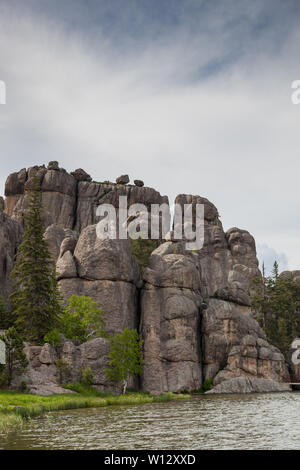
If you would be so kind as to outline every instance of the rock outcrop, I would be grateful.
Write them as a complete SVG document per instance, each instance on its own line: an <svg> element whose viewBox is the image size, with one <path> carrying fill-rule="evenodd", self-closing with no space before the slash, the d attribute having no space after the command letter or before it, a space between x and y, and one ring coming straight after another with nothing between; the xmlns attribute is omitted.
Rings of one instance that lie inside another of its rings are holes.
<svg viewBox="0 0 300 470"><path fill-rule="evenodd" d="M96 338L77 346L74 342L63 339L60 348L55 348L47 343L42 346L34 346L26 343L24 351L29 362L29 366L24 373L15 377L12 384L13 388L19 388L23 381L25 382L30 393L41 395L50 395L55 394L70 393L70 391L62 387L62 383L77 382L80 380L80 371L89 367L94 377L94 385L101 391L105 391L120 392L121 388L119 384L108 380L105 373L105 369L108 364L108 360L109 346L107 341L102 338ZM58 367L58 359L63 366L64 367Z"/></svg>
<svg viewBox="0 0 300 470"><path fill-rule="evenodd" d="M152 253L149 262L149 267L145 269L143 278L145 283L142 293L141 308L142 313L141 322L141 334L144 341L144 368L142 382L143 388L153 393L176 392L184 390L192 390L200 388L202 381L202 370L200 346L201 342L200 331L201 320L200 315L201 297L199 289L200 283L200 273L192 253L184 254L182 245L169 242L163 244Z"/></svg>
<svg viewBox="0 0 300 470"><path fill-rule="evenodd" d="M15 220L23 224L23 216L27 208L28 200L25 189L29 189L34 177L40 181L42 189L42 197L44 209L44 218L45 228L53 224L57 225L64 229L72 229L79 233L89 225L97 223L99 219L96 215L96 210L99 204L111 204L118 209L119 205L119 196L127 196L128 207L135 203L144 204L149 211L152 204L159 204L168 203L168 197L163 195L151 188L128 185L129 180L128 175L123 175L118 183L105 182L101 183L93 182L91 177L82 169L78 169L69 174L63 168L59 168L58 162L50 162L47 168L43 166L35 166L9 175L5 185L5 213Z"/></svg>
<svg viewBox="0 0 300 470"><path fill-rule="evenodd" d="M10 276L18 246L21 240L22 230L21 225L17 222L13 220L3 212L3 199L0 197L0 293L6 300L14 288Z"/></svg>
<svg viewBox="0 0 300 470"><path fill-rule="evenodd" d="M60 289L66 301L72 294L90 296L103 309L108 333L119 332L126 327L139 329L144 345L144 366L141 387L153 393L189 391L200 388L205 381L213 380L212 393L239 393L283 390L289 378L284 358L278 350L267 342L264 334L251 313L251 280L260 275L254 239L247 231L233 228L224 233L217 209L210 201L199 196L178 195L175 202L183 208L185 204L191 204L193 215L197 204L204 204L204 244L200 250L187 251L185 240L176 240L173 231L163 241L160 234L158 246L151 254L148 265L141 275L128 240L102 240L97 237L96 224L99 220L96 214L97 207L104 203L113 205L119 215L119 196L127 196L127 208L134 204L143 204L150 213L152 204L168 204L168 198L151 188L144 187L142 180L135 180L135 186L129 185L129 175L123 175L114 182L97 183L81 168L69 174L54 161L47 166L37 166L9 175L5 188L5 207L0 199L0 291L7 297L12 287L9 275L22 230L23 216L27 209L28 197L26 191L38 177L41 184L44 210L45 238L56 266ZM108 342L104 339L96 338L81 345L65 340L59 352L48 346L25 346L31 365L24 376L32 392L39 393L60 393L62 378L56 364L58 357L68 364L70 381L78 380L80 368L91 367L98 389L111 391L116 385L107 380L104 371L108 361ZM136 216L131 214L126 223L136 220ZM300 278L299 271L286 275ZM148 213L142 209L140 213L148 219Z"/></svg>
<svg viewBox="0 0 300 470"><path fill-rule="evenodd" d="M66 251L62 248L66 243L66 239L62 242L60 256L57 262L57 269L59 284L63 296L66 300L73 294L92 297L104 311L107 333L119 332L126 327L137 328L138 323L137 310L137 285L139 278L139 271L137 263L133 257L129 240L100 240L96 233L96 225L87 226L82 232L74 249Z"/></svg>
<svg viewBox="0 0 300 470"><path fill-rule="evenodd" d="M151 254L149 266L144 273L145 284L142 294L142 304L141 333L144 340L144 367L143 386L153 392L189 390L199 388L203 381L214 379L216 386L238 377L270 379L281 383L288 380L288 373L283 355L275 348L267 343L265 335L252 315L250 305L250 286L252 278L260 276L254 239L247 231L234 228L224 233L216 207L206 199L198 196L181 195L176 198L176 204L193 204L193 214L195 204L204 204L204 244L202 249L196 252L186 251L184 243L173 239L163 244ZM249 381L248 388L254 382ZM252 341L251 347L247 342Z"/></svg>

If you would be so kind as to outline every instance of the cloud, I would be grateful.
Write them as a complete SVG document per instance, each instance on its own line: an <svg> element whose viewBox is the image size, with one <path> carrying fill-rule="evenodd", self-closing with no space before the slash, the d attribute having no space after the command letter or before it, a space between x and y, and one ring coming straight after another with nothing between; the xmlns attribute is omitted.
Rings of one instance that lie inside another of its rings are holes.
<svg viewBox="0 0 300 470"><path fill-rule="evenodd" d="M297 61L300 39L297 23L298 2L251 1L205 2L150 2L134 2L70 1L60 2L29 1L25 3L11 0L0 5L0 78L7 84L7 104L0 107L1 170L0 187L4 186L5 178L11 171L56 159L69 171L81 166L98 181L111 180L123 173L129 173L132 180L139 177L173 199L179 193L200 194L216 203L225 229L235 226L249 230L260 244L271 246L278 252L287 254L290 268L299 268L300 201L298 188L299 158L298 148L300 107L291 104L291 82L299 77Z"/></svg>
<svg viewBox="0 0 300 470"><path fill-rule="evenodd" d="M287 257L285 253L278 253L275 249L271 247L266 244L257 244L257 255L260 263L260 267L262 270L263 263L265 267L265 271L266 277L272 273L273 266L275 261L279 264L279 272L281 272L288 269L288 261Z"/></svg>

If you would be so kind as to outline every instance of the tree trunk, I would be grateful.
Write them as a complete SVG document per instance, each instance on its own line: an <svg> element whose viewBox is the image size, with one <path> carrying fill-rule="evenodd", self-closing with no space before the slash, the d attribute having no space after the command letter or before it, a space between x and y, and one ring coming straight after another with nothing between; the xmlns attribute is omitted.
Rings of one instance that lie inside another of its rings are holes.
<svg viewBox="0 0 300 470"><path fill-rule="evenodd" d="M128 381L124 380L123 385L123 393L125 396L127 387L127 382Z"/></svg>

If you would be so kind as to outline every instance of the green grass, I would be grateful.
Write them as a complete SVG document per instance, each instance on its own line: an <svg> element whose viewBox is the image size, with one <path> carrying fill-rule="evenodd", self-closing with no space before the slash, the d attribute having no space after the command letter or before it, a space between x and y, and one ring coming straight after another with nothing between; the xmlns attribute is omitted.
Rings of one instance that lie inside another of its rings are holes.
<svg viewBox="0 0 300 470"><path fill-rule="evenodd" d="M154 396L144 392L137 392L119 396L97 391L94 387L87 387L80 384L72 384L67 387L80 393L59 394L45 397L26 393L7 391L0 391L0 434L6 433L14 429L20 429L26 419L33 418L52 411L57 411L80 408L100 407L126 405L134 405L146 403L157 403L180 399L186 399L188 395L168 393L162 395Z"/></svg>

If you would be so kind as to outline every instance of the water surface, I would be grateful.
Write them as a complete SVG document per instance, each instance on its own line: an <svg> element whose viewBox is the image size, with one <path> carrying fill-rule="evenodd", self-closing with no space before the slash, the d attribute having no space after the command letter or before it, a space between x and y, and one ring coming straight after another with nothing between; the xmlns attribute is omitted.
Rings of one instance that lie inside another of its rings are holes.
<svg viewBox="0 0 300 470"><path fill-rule="evenodd" d="M300 449L300 391L291 393L263 394L224 396L196 396L189 400L162 403L75 410L56 412L33 420L23 431L11 434L7 437L0 437L0 449L126 449L174 450L179 449Z"/></svg>

